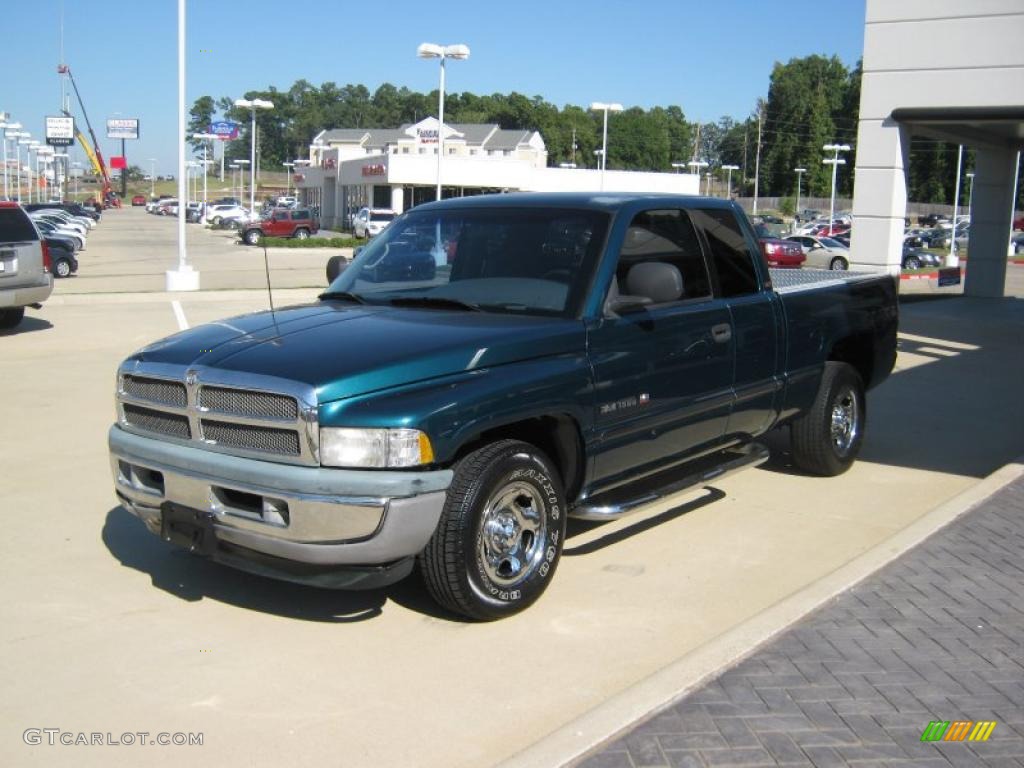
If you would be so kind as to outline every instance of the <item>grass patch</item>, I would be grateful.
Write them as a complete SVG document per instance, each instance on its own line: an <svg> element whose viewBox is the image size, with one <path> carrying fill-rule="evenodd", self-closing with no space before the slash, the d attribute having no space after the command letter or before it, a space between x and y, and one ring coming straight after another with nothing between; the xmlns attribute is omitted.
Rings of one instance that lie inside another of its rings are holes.
<svg viewBox="0 0 1024 768"><path fill-rule="evenodd" d="M262 242L268 247L299 248L353 248L363 244L359 239L348 237L318 238L309 238L304 240L293 238L285 238L267 237Z"/></svg>

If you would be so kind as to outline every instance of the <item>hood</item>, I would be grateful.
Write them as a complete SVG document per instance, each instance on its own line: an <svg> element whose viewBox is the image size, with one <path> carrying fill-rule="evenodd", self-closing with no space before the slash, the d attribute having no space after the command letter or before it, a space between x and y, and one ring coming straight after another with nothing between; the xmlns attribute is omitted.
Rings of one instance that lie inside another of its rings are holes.
<svg viewBox="0 0 1024 768"><path fill-rule="evenodd" d="M175 334L139 350L129 360L198 366L285 378L315 387L321 403L442 376L541 357L585 350L585 333L581 320L429 309L354 305L340 302L321 302L229 318Z"/></svg>

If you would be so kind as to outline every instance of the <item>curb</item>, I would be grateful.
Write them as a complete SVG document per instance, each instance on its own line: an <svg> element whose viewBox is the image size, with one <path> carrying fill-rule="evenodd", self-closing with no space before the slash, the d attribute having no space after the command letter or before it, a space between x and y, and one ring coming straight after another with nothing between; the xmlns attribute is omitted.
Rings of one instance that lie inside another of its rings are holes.
<svg viewBox="0 0 1024 768"><path fill-rule="evenodd" d="M1024 456L1021 456L920 518L890 538L828 574L606 701L499 764L497 768L547 768L574 764L622 732L679 700L725 669L734 665L830 599L845 591L899 557L1024 474Z"/></svg>

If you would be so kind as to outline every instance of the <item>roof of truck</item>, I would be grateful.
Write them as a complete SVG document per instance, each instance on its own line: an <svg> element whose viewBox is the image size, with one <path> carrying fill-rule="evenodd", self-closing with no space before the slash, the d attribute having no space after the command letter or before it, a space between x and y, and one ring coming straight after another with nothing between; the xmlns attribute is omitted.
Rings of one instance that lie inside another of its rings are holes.
<svg viewBox="0 0 1024 768"><path fill-rule="evenodd" d="M735 204L719 198L685 195L653 193L610 192L525 192L479 195L449 199L419 205L413 210L418 211L466 207L509 207L584 208L612 211L639 203L665 204L683 208L730 208Z"/></svg>

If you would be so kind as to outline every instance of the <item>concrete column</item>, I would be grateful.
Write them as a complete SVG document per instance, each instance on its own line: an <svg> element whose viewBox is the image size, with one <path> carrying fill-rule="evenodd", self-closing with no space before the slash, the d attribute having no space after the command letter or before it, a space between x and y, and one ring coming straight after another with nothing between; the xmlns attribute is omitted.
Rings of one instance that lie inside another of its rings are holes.
<svg viewBox="0 0 1024 768"><path fill-rule="evenodd" d="M397 214L403 212L404 198L404 188L399 185L393 185L391 188L391 209Z"/></svg>
<svg viewBox="0 0 1024 768"><path fill-rule="evenodd" d="M1014 186L1017 157L1016 149L977 149L972 206L968 258L964 288L965 295L984 297L1004 297L1008 250L1015 191Z"/></svg>
<svg viewBox="0 0 1024 768"><path fill-rule="evenodd" d="M851 270L879 271L897 275L900 271L907 199L906 169L909 163L908 155L910 140L909 132L890 119L860 119L858 130L851 249Z"/></svg>

